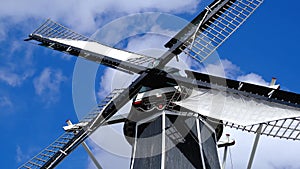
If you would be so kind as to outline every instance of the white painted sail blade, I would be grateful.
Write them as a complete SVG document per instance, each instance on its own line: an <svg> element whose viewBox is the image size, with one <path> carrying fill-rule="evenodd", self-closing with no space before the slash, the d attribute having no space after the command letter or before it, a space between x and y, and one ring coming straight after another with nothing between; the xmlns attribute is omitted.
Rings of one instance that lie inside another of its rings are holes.
<svg viewBox="0 0 300 169"><path fill-rule="evenodd" d="M148 67L151 67L152 63L156 62L156 59L152 57L142 55L135 53L114 48L104 45L95 40L91 39L73 31L49 19L30 35L28 40L35 40L42 43L40 45L48 47L52 49L64 52L72 55L81 57L85 59L105 65L110 67L116 69L130 73L139 73L143 71Z"/></svg>
<svg viewBox="0 0 300 169"><path fill-rule="evenodd" d="M300 109L298 108L288 106L254 98L248 97L233 93L229 93L225 91L219 91L211 89L197 89L192 92L191 96L181 101L175 102L175 104L200 114L206 116L213 118L218 119L238 125L246 126L258 124L283 119L291 118L300 117Z"/></svg>
<svg viewBox="0 0 300 169"><path fill-rule="evenodd" d="M90 52L109 57L120 60L121 61L126 61L140 58L147 57L142 55L126 51L110 47L94 41L73 40L71 39L51 38L50 38L49 39L55 42L61 43L72 47L82 49Z"/></svg>

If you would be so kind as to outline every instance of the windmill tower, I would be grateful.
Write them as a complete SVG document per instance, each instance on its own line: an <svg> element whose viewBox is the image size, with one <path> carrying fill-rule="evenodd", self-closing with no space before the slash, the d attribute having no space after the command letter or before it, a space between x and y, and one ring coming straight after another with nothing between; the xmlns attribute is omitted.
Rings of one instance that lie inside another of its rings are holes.
<svg viewBox="0 0 300 169"><path fill-rule="evenodd" d="M28 40L34 40L49 48L87 59L124 72L138 74L138 78L125 89L116 89L110 94L91 112L77 124L71 124L65 128L65 133L37 155L19 168L52 168L56 166L99 127L124 121L124 135L129 136L128 140L132 145L133 152L131 162L131 168L139 168L147 166L155 168L221 168L217 154L217 141L222 132L223 126L235 128L246 131L257 133L257 140L261 134L270 136L296 140L300 140L300 118L299 95L274 88L260 86L204 74L197 72L186 70L187 77L183 77L176 74L176 70L166 68L166 64L172 59L180 54L184 53L199 62L205 61L243 22L262 4L262 0L216 0L211 4L165 45L169 50L158 59L109 47L66 28L55 22L48 20L29 36ZM132 109L126 118L115 116L119 109L131 100L133 100ZM225 105L221 111L217 108L210 112L206 107L211 107L207 101L212 99L223 100ZM141 63L157 62L157 64L146 67ZM92 48L84 48L83 44L87 44ZM252 159L248 165L251 169ZM125 59L121 56L131 56ZM253 156L255 151L256 143L254 147Z"/></svg>

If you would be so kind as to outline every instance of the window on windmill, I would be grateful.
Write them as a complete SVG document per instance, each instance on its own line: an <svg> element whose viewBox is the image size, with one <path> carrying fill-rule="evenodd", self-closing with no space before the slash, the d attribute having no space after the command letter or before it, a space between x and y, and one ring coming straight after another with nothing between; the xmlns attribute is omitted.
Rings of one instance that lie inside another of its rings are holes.
<svg viewBox="0 0 300 169"><path fill-rule="evenodd" d="M170 139L171 137L171 140L178 142L176 143L181 143L185 142L185 140L178 130L173 126L171 127L170 127L166 130L166 134Z"/></svg>

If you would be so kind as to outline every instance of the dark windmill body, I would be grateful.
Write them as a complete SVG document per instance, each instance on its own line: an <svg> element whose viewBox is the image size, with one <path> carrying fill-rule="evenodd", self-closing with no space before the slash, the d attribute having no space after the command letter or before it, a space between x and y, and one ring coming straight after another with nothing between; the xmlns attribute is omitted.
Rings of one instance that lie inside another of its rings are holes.
<svg viewBox="0 0 300 169"><path fill-rule="evenodd" d="M187 78L176 74L176 69L166 69L166 64L172 59L183 53L201 62L211 55L262 3L262 0L215 0L188 25L164 46L170 49L158 59L109 47L72 31L48 19L41 27L29 35L29 40L34 40L46 47L90 60L127 73L139 74L138 78L125 89L116 89L110 94L91 112L79 123L65 127L65 133L37 155L19 168L52 168L56 166L99 127L116 123L124 122L124 134L132 147L131 168L183 168L216 169L221 168L217 152L217 142L222 134L223 126L227 126L252 132L288 139L300 140L299 119L300 109L299 105L300 95L283 91L276 88L264 87L190 71L186 71ZM249 116L253 121L237 118L240 110L233 106L229 108L224 107L224 115L218 112L207 113L204 108L207 107L205 100L221 96L230 106L242 100L244 107L251 107L250 103L257 102L257 112L265 110L267 106L276 108L280 114L275 114L257 121L256 114ZM115 115L123 106L133 99L131 110L126 118ZM189 106L192 102L194 97L202 103L198 105ZM141 64L156 61L156 65L146 67ZM131 55L129 59L121 60L123 55ZM203 106L203 111L199 111L198 106ZM107 51L113 51L114 55L110 55ZM83 41L88 47L81 46ZM288 115L281 113L288 111ZM236 117L230 117L230 113Z"/></svg>
<svg viewBox="0 0 300 169"><path fill-rule="evenodd" d="M130 112L124 124L124 134L129 143L132 145L132 149L131 168L141 168L141 166L149 166L149 168L220 168L217 151L217 140L221 137L223 129L223 123L209 123L202 119L199 115L192 113L187 109L182 109L174 104L172 104L173 101L177 101L189 96L191 92L186 89L178 86L160 87L157 89L143 86L141 90L133 100L132 107Z"/></svg>

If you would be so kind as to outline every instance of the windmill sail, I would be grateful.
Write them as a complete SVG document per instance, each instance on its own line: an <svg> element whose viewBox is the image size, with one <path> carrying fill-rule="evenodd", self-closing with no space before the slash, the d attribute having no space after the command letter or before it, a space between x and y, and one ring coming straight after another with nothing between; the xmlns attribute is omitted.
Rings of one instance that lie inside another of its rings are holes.
<svg viewBox="0 0 300 169"><path fill-rule="evenodd" d="M155 58L134 53L110 47L102 44L94 40L90 39L71 30L49 19L44 23L30 35L28 40L35 40L42 43L40 45L48 47L52 49L64 52L73 55L81 57L88 60L103 64L112 68L120 70L126 72L136 73L140 73L147 68L143 67L148 65L156 61Z"/></svg>
<svg viewBox="0 0 300 169"><path fill-rule="evenodd" d="M223 121L227 127L228 126L248 131L256 132L259 125L264 124L261 134L288 139L300 140L300 95L275 89L217 77L210 76L195 72L186 71L189 77L183 77L171 74L161 70L170 60L174 56L184 52L198 61L202 62L224 42L261 4L264 0L215 0L209 7L192 21L193 26L189 25L181 31L169 42L166 45L170 50L162 56L159 63L156 67L146 66L145 65L156 61L157 59L109 47L79 34L52 21L48 20L40 27L30 35L28 40L35 40L39 42L44 46L108 66L123 71L130 73L137 73L141 74L127 89L118 91L111 96L107 97L89 116L76 125L70 126L66 128L66 133L39 154L23 165L19 168L53 168L60 162L99 127L109 123L110 118L139 92L142 86L148 86L153 88L164 86L168 83L177 83L189 89L196 89L191 95L186 98L182 97L180 101L176 100L174 103L191 110L195 114L218 119L217 122ZM218 105L213 108L218 108L221 102L224 109L217 109L214 111L209 111L210 101L216 101ZM201 111L195 105L201 105ZM247 119L244 118L243 114L247 114ZM193 99L197 99L197 104L195 103Z"/></svg>
<svg viewBox="0 0 300 169"><path fill-rule="evenodd" d="M116 89L111 92L108 96L101 101L96 108L89 113L81 122L72 126L73 128L72 130L68 130L52 143L38 154L23 165L18 168L21 169L25 169L32 168L30 169L41 168L53 168L58 164L81 143L98 128L93 127L94 122L103 112L107 111L107 106L113 102L125 89ZM105 126L105 123L101 124Z"/></svg>
<svg viewBox="0 0 300 169"><path fill-rule="evenodd" d="M197 61L202 62L206 59L233 33L237 30L256 9L262 4L263 0L216 0L210 5L202 12L188 25L182 30L173 38L165 44L165 47L170 48L176 46L177 48L175 54L179 54L183 52Z"/></svg>
<svg viewBox="0 0 300 169"><path fill-rule="evenodd" d="M80 125L74 126L75 131L75 135L68 135L68 139L64 141L60 140L65 138L63 135L51 145L36 156L20 167L20 169L27 168L52 168L59 164L66 156L70 153L97 129L101 126L106 125L110 123L109 119L114 115L127 103L138 93L142 86L143 79L147 79L147 73L143 72L129 87L125 89L116 89L111 93L103 100L99 103L98 107L94 110L85 118L80 122ZM74 132L74 130L68 129L68 132ZM113 118L112 121L116 121ZM49 155L47 156L43 154Z"/></svg>
<svg viewBox="0 0 300 169"><path fill-rule="evenodd" d="M224 121L226 126L253 132L256 132L260 124L264 124L261 134L276 137L296 140L300 140L300 95L293 93L271 88L223 78L195 72L187 71L185 72L191 77L197 79L197 86L189 97L174 103L201 115ZM191 86L184 84L187 86L192 87Z"/></svg>

